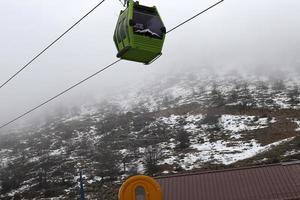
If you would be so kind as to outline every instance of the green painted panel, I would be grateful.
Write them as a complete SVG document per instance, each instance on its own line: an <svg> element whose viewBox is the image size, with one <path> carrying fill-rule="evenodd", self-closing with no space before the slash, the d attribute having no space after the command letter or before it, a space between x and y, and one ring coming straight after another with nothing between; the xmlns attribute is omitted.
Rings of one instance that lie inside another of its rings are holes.
<svg viewBox="0 0 300 200"><path fill-rule="evenodd" d="M148 23L147 17L151 19L155 16L155 20L159 22L159 26L156 26L156 28L160 26L160 23L163 27L163 23L156 8L157 7L148 7L140 5L132 0L130 0L129 5L124 11L121 11L117 24L114 35L114 41L116 46L119 53L118 55L123 59L137 62L148 63L155 58L161 53L163 46L165 38L165 33L163 33L163 37L159 38L154 35L148 28L142 31L149 31L144 34L144 32L134 32L137 28L130 25L130 21L132 21L134 17L133 15L135 11L133 10L138 9L137 13L142 13L135 16L135 20L137 16L144 17L140 23ZM143 24L138 24L139 26L143 26ZM144 26L148 26L147 24Z"/></svg>

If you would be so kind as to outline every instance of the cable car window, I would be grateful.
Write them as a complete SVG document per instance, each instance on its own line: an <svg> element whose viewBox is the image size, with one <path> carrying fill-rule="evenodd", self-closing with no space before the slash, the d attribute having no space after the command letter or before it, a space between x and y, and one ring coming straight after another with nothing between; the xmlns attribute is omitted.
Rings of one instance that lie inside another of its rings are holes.
<svg viewBox="0 0 300 200"><path fill-rule="evenodd" d="M146 200L146 195L145 190L142 186L138 186L135 190L135 200Z"/></svg>
<svg viewBox="0 0 300 200"><path fill-rule="evenodd" d="M134 10L133 20L135 24L134 25L133 27L134 33L151 37L158 38L163 38L163 32L162 30L163 24L160 18L156 13L152 13L148 11L140 10Z"/></svg>
<svg viewBox="0 0 300 200"><path fill-rule="evenodd" d="M118 24L116 32L117 34L116 35L118 43L122 42L121 35L120 34L120 30L122 22L121 20Z"/></svg>
<svg viewBox="0 0 300 200"><path fill-rule="evenodd" d="M123 39L123 34L124 36L123 31L123 20L121 20L118 28L118 36L120 40L120 43Z"/></svg>
<svg viewBox="0 0 300 200"><path fill-rule="evenodd" d="M125 20L127 18L125 18L121 21L119 30L120 34L119 32L120 36L120 39L123 40L126 38L125 25L126 25Z"/></svg>
<svg viewBox="0 0 300 200"><path fill-rule="evenodd" d="M127 36L129 41L130 39L128 35L128 18L125 18L124 20L124 24L123 22L124 26L125 30L124 28L126 36L126 38Z"/></svg>

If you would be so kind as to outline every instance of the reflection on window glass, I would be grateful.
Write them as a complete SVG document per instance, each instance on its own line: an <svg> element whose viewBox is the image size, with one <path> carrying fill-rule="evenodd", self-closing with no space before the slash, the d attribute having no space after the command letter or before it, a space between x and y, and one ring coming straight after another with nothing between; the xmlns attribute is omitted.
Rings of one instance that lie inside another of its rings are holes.
<svg viewBox="0 0 300 200"><path fill-rule="evenodd" d="M146 196L144 188L142 186L138 186L135 191L135 192L136 199L134 200L146 200Z"/></svg>
<svg viewBox="0 0 300 200"><path fill-rule="evenodd" d="M116 33L117 33L117 39L119 43L122 41L120 32L122 31L120 31L121 27L121 23L122 25L121 20L118 25Z"/></svg>
<svg viewBox="0 0 300 200"><path fill-rule="evenodd" d="M135 10L134 13L133 20L135 23L133 27L133 29L136 34L140 34L152 37L159 38L163 38L163 33L161 29L163 26L162 22L159 16L149 12Z"/></svg>
<svg viewBox="0 0 300 200"><path fill-rule="evenodd" d="M126 38L125 25L126 25L125 18L124 18L120 24L120 29L119 27L120 34L119 32L120 36L120 39L123 40Z"/></svg>

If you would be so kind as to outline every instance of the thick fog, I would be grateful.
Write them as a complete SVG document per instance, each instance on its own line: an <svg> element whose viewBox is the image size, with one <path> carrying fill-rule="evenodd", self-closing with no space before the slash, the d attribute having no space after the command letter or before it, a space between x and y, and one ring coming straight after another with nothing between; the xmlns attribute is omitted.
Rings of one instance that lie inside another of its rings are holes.
<svg viewBox="0 0 300 200"><path fill-rule="evenodd" d="M82 102L107 94L116 89L122 90L122 86L141 82L148 77L154 77L161 74L167 75L173 71L187 71L190 67L195 68L211 67L223 70L227 69L246 70L252 69L261 70L265 73L271 69L300 68L300 0L225 0L222 4L182 27L167 35L162 57L150 66L124 61L119 63L104 73L92 79L41 109L35 112L36 117L57 105L63 105L77 101ZM116 51L112 38L117 18L122 6L118 0L107 0L103 4L62 39L12 81L0 90L0 125L31 108L105 66L116 60ZM47 0L0 0L0 22L1 26L0 39L0 80L1 84L33 57L99 2L95 0ZM212 0L192 0L186 1L174 0L170 1L140 0L141 4L157 6L168 30L186 19L216 2Z"/></svg>

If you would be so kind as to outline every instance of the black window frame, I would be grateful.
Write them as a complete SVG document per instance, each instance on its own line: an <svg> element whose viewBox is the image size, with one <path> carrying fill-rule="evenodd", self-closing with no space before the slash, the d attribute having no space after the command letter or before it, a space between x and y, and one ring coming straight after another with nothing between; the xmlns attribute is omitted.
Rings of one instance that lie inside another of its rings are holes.
<svg viewBox="0 0 300 200"><path fill-rule="evenodd" d="M134 23L139 23L139 21L137 19L137 15L141 15L148 16L150 20L151 19L156 18L157 22L159 22L158 26L161 26L157 28L159 29L154 30L148 27L145 27L145 29L148 29L158 35L158 36L147 34L137 32L137 31L133 25L133 30L134 34L141 35L145 36L145 35L149 37L159 39L163 39L165 33L163 32L162 28L164 27L163 22L159 15L156 11L150 11L149 9L139 8L134 8L133 13L133 19ZM144 23L140 23L144 25L146 24Z"/></svg>
<svg viewBox="0 0 300 200"><path fill-rule="evenodd" d="M121 19L119 31L121 41L125 40L127 36L126 29L125 30L126 22L126 17L124 17Z"/></svg>
<svg viewBox="0 0 300 200"><path fill-rule="evenodd" d="M119 44L121 41L119 33L120 26L121 20L119 20L115 31L116 39Z"/></svg>

